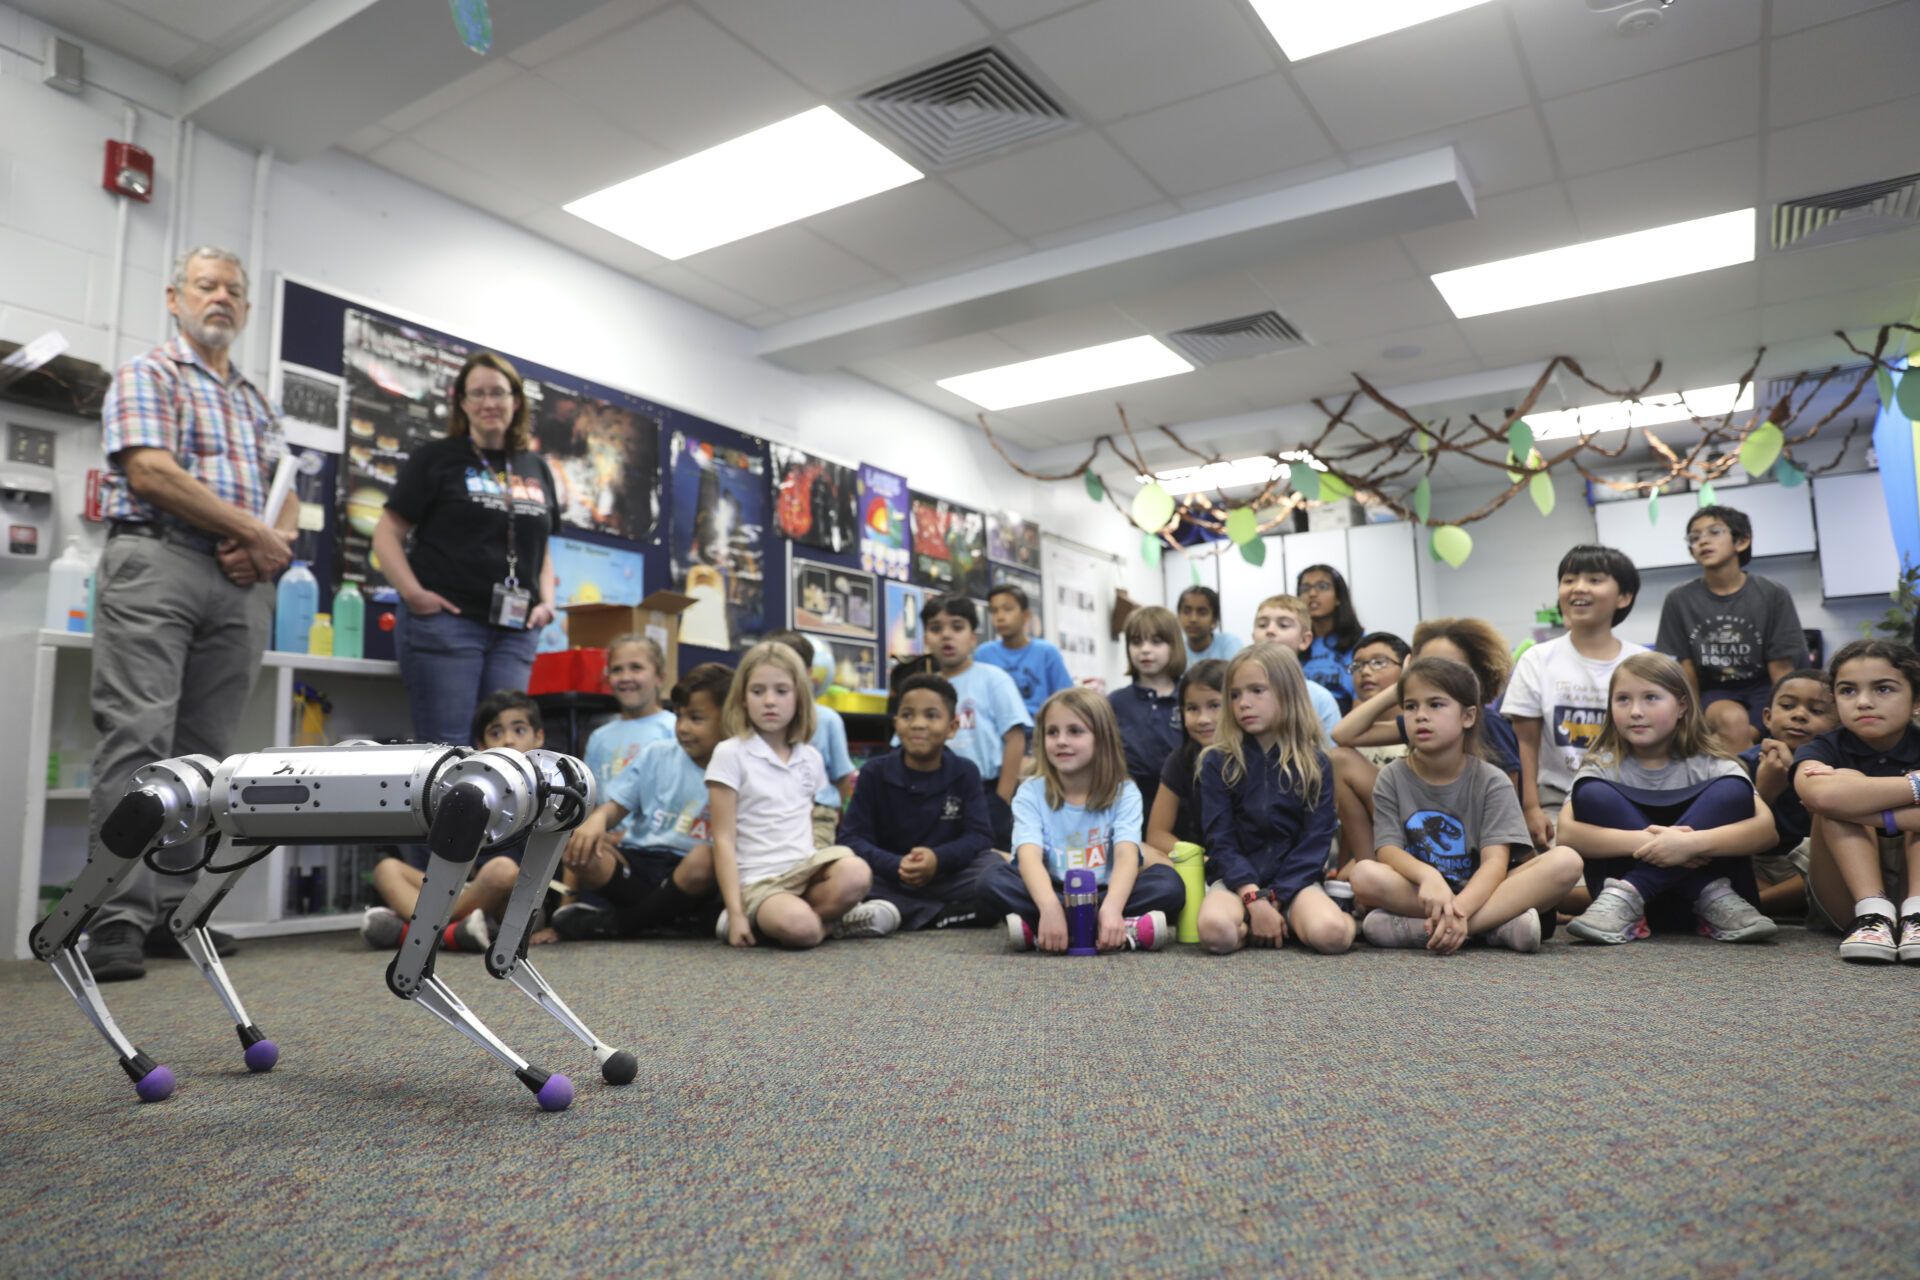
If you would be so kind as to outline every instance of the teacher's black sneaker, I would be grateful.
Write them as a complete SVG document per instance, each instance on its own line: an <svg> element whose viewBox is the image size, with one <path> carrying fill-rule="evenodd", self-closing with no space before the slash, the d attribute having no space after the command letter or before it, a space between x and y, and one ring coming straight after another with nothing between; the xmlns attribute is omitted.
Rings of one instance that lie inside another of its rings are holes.
<svg viewBox="0 0 1920 1280"><path fill-rule="evenodd" d="M1779 927L1734 891L1728 879L1720 878L1711 882L1701 890L1694 904L1700 934L1725 942L1760 941L1774 936Z"/></svg>
<svg viewBox="0 0 1920 1280"><path fill-rule="evenodd" d="M1638 890L1630 882L1609 877L1586 911L1567 925L1569 934L1585 941L1607 944L1621 944L1648 937L1650 931L1644 918L1644 902Z"/></svg>
<svg viewBox="0 0 1920 1280"><path fill-rule="evenodd" d="M85 956L88 968L97 982L112 982L139 979L145 977L144 934L138 925L130 921L117 921L96 926L88 930Z"/></svg>
<svg viewBox="0 0 1920 1280"><path fill-rule="evenodd" d="M145 954L150 958L186 959L186 951L164 923L148 931L144 941ZM217 955L224 958L234 955L239 949L238 939L223 931L209 928L208 932Z"/></svg>
<svg viewBox="0 0 1920 1280"><path fill-rule="evenodd" d="M830 926L829 936L838 939L883 937L896 932L901 925L902 917L897 905L883 899L869 899L853 906Z"/></svg>
<svg viewBox="0 0 1920 1280"><path fill-rule="evenodd" d="M1894 921L1878 912L1855 916L1849 934L1839 943L1839 954L1843 960L1859 963L1892 963L1899 957L1899 948L1895 942Z"/></svg>
<svg viewBox="0 0 1920 1280"><path fill-rule="evenodd" d="M581 903L573 903L559 907L554 913L549 923L562 940L575 941L615 939L626 936L619 918L612 912Z"/></svg>

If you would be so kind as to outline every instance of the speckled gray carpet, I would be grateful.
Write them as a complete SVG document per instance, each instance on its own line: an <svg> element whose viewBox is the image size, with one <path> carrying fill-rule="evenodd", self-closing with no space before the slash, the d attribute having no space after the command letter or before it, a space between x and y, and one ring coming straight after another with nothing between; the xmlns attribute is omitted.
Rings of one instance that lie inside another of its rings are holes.
<svg viewBox="0 0 1920 1280"><path fill-rule="evenodd" d="M581 1086L571 1111L543 1115L521 1085L451 1030L384 992L384 961L348 934L254 942L229 964L250 1012L283 1049L271 1075L249 1076L221 1007L185 962L155 962L147 980L105 989L125 1030L181 1078L171 1101L142 1106L106 1048L41 965L0 964L0 1063L15 1100L0 1123L0 1272L10 1276L737 1275L1915 1276L1920 1060L1910 1049L1920 970L1844 966L1829 939L1788 928L1775 944L1745 948L1676 937L1602 950L1552 942L1540 955L1383 953L1205 956L1193 948L1089 960L1007 955L999 931L835 943L803 955L684 941L561 946L539 954L542 971L602 1036L639 1053L641 1078L622 1090L601 1084L584 1049L472 957L444 957L440 973L511 1045Z"/></svg>

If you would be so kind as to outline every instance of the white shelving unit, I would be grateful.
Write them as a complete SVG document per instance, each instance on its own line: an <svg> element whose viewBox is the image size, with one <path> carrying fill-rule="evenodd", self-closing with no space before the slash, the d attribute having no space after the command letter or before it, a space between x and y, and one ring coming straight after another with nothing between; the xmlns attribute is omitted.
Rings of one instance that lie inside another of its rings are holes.
<svg viewBox="0 0 1920 1280"><path fill-rule="evenodd" d="M40 884L68 882L81 869L86 857L88 787L47 785L49 754L58 733L63 759L70 753L90 763L95 736L90 720L89 689L92 635L42 630L14 636L6 647L4 669L32 679L25 759L0 774L0 813L16 813L18 841L0 842L0 921L9 934L5 953L29 959L28 934L38 919ZM295 680L325 677L324 691L334 704L332 736L390 737L406 733L408 720L395 662L315 656L269 650L264 656L262 677L254 683L235 741L235 750L290 745L292 738ZM214 922L238 936L248 937L349 928L358 921L351 912L302 916L286 912L284 899L290 857L300 856L304 866L328 855L319 851L278 849L246 873L217 911Z"/></svg>

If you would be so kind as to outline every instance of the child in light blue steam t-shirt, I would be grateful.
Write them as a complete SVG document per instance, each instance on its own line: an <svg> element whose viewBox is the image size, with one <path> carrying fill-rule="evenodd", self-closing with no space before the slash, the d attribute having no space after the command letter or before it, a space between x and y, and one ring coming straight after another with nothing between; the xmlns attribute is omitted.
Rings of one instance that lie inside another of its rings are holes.
<svg viewBox="0 0 1920 1280"><path fill-rule="evenodd" d="M674 739L676 718L674 713L660 708L660 690L666 663L657 641L638 633L618 636L609 647L606 671L608 686L620 707L619 717L596 728L589 738L582 758L602 792L624 771L644 746ZM624 826L616 833L624 837L628 828Z"/></svg>

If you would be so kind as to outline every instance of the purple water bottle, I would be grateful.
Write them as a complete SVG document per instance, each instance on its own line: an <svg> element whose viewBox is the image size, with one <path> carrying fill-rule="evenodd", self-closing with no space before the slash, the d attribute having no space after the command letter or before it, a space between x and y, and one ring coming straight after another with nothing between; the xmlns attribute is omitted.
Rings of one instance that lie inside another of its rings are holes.
<svg viewBox="0 0 1920 1280"><path fill-rule="evenodd" d="M1067 955L1096 956L1098 887L1097 875L1092 869L1074 869L1066 871L1062 897L1066 918L1069 945Z"/></svg>

